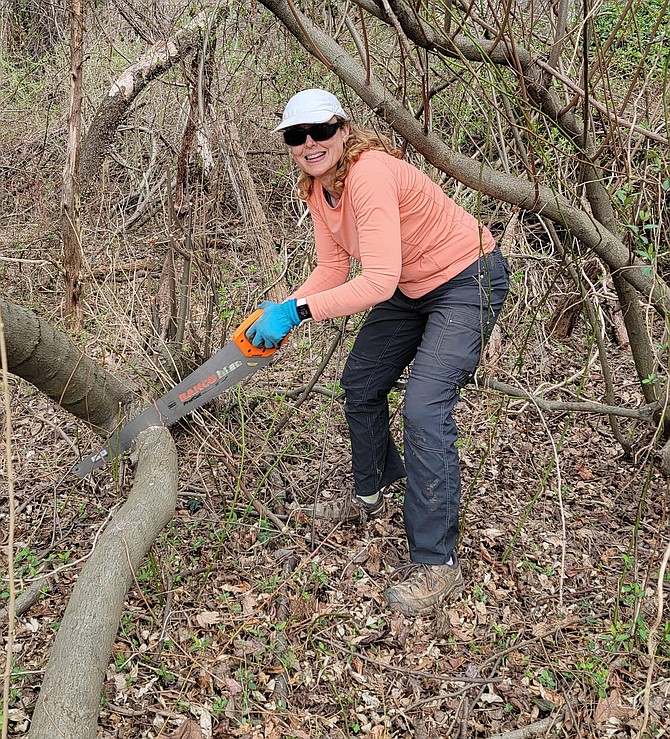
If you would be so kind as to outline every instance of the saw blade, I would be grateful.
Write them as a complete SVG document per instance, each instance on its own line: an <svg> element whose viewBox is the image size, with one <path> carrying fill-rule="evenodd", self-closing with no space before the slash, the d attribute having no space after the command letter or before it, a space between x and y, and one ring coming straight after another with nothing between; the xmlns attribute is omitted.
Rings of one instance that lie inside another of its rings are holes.
<svg viewBox="0 0 670 739"><path fill-rule="evenodd" d="M117 458L130 448L135 437L143 430L156 426L169 426L213 399L226 390L234 386L269 363L277 349L260 349L252 345L246 337L245 332L261 314L260 310L251 314L236 330L231 341L179 383L128 423L121 427L108 438L104 446L98 453L84 457L73 466L72 470L77 477L81 478Z"/></svg>

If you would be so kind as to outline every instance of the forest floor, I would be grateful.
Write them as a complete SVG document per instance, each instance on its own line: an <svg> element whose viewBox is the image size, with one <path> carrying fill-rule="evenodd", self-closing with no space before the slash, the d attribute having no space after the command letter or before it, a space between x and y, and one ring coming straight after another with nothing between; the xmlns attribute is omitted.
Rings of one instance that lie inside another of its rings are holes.
<svg viewBox="0 0 670 739"><path fill-rule="evenodd" d="M390 493L385 516L354 526L313 525L296 507L350 488L348 441L340 397L332 397L345 350L336 351L313 392L301 403L294 392L310 380L339 329L334 323L299 328L273 364L173 429L180 458L179 502L175 515L153 547L127 597L104 686L99 723L101 737L126 739L237 737L416 737L662 737L670 733L670 622L667 573L660 615L658 575L669 539L667 483L653 465L653 427L627 419L620 424L635 453L627 457L615 441L607 418L595 414L541 413L530 403L469 386L457 409L463 479L462 531L459 549L466 585L463 595L417 619L391 613L382 600L387 577L406 553L402 514L402 484ZM72 418L23 381L10 382L17 509L16 560L20 590L43 578L43 595L18 619L9 735L26 733L53 638L84 560L132 481L132 467L115 476L105 469L80 482L67 473L80 453L90 453L101 443ZM141 345L142 326L132 308L160 273L161 256L130 252L113 258L126 265L119 274L100 252L95 267L108 277L88 289L98 296L88 307L86 332L73 337L87 352L118 372L132 364L129 347ZM582 337L558 342L539 334L516 368L519 305L529 297L522 279L515 284L495 356L488 355L481 370L558 400L573 392L560 378L579 377L583 398L602 398L602 376L596 363L581 364ZM54 323L59 323L59 274L44 249L13 251L20 259L47 259L36 266L12 261L0 265L7 299L35 308ZM630 356L619 349L613 359L614 376L631 377ZM401 443L401 390L391 396L394 436ZM643 400L633 385L621 389L620 404L635 407ZM341 344L346 348L357 327L351 319ZM513 270L523 270L523 257L512 255ZM254 498L269 514L263 517L249 504ZM0 510L5 538L6 503Z"/></svg>

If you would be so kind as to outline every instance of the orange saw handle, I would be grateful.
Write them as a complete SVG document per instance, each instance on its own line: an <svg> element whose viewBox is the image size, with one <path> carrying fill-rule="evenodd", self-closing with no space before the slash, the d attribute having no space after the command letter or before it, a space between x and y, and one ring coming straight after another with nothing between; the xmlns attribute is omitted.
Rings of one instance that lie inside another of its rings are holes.
<svg viewBox="0 0 670 739"><path fill-rule="evenodd" d="M266 357L270 356L276 352L277 348L271 348L267 349L254 346L246 336L246 332L264 312L262 308L255 311L244 320L233 333L232 339L245 356L252 357ZM285 337L281 345L285 343L288 337Z"/></svg>

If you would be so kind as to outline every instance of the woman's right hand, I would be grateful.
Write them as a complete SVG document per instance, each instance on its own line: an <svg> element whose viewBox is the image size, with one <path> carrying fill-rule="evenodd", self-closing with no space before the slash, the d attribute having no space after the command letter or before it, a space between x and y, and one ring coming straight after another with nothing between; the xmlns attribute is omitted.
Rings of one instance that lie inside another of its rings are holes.
<svg viewBox="0 0 670 739"><path fill-rule="evenodd" d="M259 307L263 312L246 332L248 338L255 347L268 349L279 347L292 328L300 323L295 299L291 299L282 303L278 303L267 301L262 303Z"/></svg>

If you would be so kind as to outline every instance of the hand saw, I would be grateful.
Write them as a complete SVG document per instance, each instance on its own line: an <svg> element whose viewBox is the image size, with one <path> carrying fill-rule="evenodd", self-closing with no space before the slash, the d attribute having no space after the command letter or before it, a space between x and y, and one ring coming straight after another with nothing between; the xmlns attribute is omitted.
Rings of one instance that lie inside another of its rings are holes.
<svg viewBox="0 0 670 739"><path fill-rule="evenodd" d="M231 340L214 355L183 380L141 413L110 436L100 452L83 458L71 469L81 479L94 470L110 462L129 449L133 440L139 432L154 426L169 426L268 364L277 349L265 349L254 347L246 336L246 331L262 314L261 308L250 315L234 332Z"/></svg>

